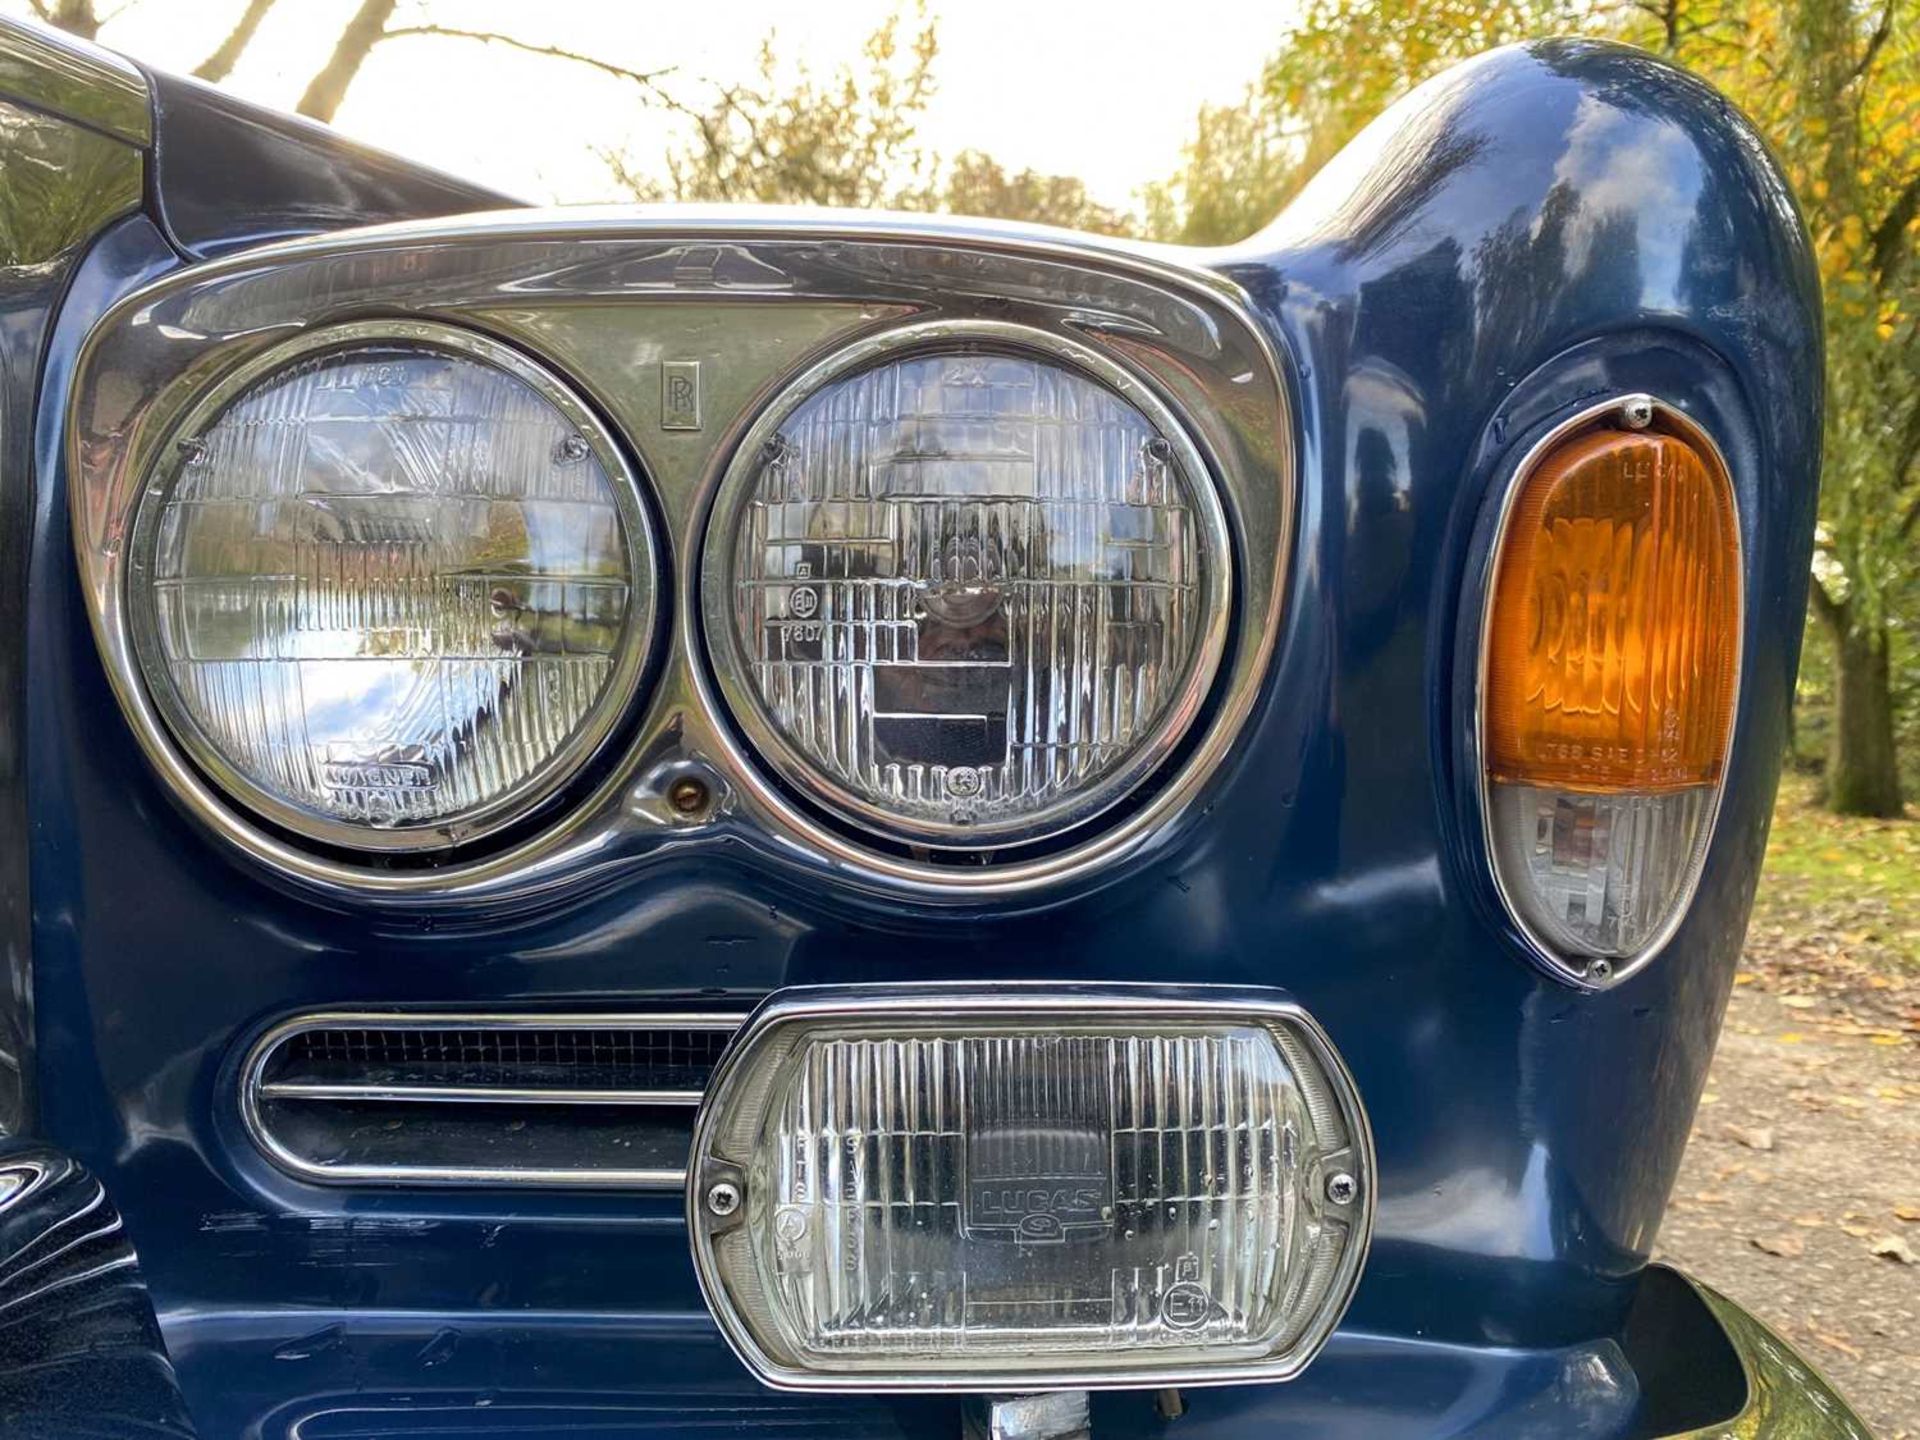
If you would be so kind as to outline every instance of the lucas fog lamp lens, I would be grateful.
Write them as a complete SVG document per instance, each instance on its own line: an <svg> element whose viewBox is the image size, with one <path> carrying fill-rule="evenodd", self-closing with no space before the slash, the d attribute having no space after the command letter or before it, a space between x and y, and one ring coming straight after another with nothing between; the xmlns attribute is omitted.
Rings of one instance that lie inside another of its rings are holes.
<svg viewBox="0 0 1920 1440"><path fill-rule="evenodd" d="M716 1077L695 1131L688 1212L702 1287L729 1340L764 1381L791 1389L1048 1388L1287 1378L1308 1362L1344 1309L1361 1265L1371 1207L1371 1150L1357 1098L1322 1034L1295 1006L1266 998L1162 1000L1106 991L1049 996L1020 987L990 995L918 987L881 996L799 990L775 997L748 1025Z"/></svg>

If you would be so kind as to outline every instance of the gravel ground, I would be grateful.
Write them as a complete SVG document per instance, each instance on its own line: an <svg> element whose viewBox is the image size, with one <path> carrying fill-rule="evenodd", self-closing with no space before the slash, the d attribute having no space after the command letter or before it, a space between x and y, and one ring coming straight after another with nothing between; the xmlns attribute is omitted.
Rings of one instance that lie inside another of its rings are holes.
<svg viewBox="0 0 1920 1440"><path fill-rule="evenodd" d="M1815 971L1766 952L1764 945L1735 989L1703 1101L1659 1242L1659 1253L1742 1304L1778 1331L1828 1376L1881 1440L1920 1438L1920 1059L1913 983L1902 970L1827 960Z"/></svg>

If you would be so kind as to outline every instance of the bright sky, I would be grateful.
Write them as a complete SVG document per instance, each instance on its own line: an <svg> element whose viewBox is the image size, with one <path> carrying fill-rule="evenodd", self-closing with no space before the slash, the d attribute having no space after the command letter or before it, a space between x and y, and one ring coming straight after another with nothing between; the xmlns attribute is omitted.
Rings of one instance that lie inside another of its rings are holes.
<svg viewBox="0 0 1920 1440"><path fill-rule="evenodd" d="M986 150L1008 167L1080 175L1098 199L1125 206L1140 186L1173 170L1199 104L1236 98L1278 44L1292 5L1241 0L1109 0L928 0L939 27L938 92L922 127L923 142L945 155L967 148ZM615 198L595 151L610 147L657 154L673 133L673 119L639 107L633 85L574 65L456 38L402 38L375 47L334 123L354 136L536 201L589 202ZM639 70L677 66L676 88L699 98L699 78L738 79L752 74L761 37L776 29L779 53L828 73L895 9L893 1L698 0L681 6L630 0L403 0L394 25L429 23L495 32L584 52ZM289 109L326 57L357 0L279 0L227 85L249 98ZM98 0L108 20L100 41L163 68L188 71L217 46L243 7L243 0ZM0 13L27 14L27 0L0 0Z"/></svg>

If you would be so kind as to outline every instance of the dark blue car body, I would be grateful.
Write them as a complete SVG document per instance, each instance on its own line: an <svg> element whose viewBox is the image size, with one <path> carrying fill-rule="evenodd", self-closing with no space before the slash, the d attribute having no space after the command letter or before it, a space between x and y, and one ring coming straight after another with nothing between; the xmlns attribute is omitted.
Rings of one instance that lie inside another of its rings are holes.
<svg viewBox="0 0 1920 1440"><path fill-rule="evenodd" d="M116 710L75 575L63 442L68 384L88 329L117 298L174 269L303 233L500 206L499 198L161 75L143 76L153 113L140 201L71 248L53 282L11 292L2 498L11 562L0 579L0 871L20 1083L15 1134L80 1161L119 1212L159 1325L75 1344L87 1382L59 1395L8 1389L20 1433L147 1433L134 1421L210 1437L545 1434L958 1434L957 1398L792 1396L762 1390L721 1341L695 1283L679 1199L621 1194L318 1189L277 1173L245 1139L230 1097L247 1044L284 1015L328 1007L622 1006L669 999L749 1005L782 986L950 981L1211 983L1282 988L1319 1019L1351 1070L1372 1122L1380 1185L1371 1250L1352 1305L1323 1354L1293 1383L1193 1390L1176 1420L1139 1392L1094 1397L1095 1435L1388 1436L1681 1434L1754 1408L1754 1363L1719 1303L1648 1260L1704 1081L1748 920L1780 764L1802 628L1821 444L1821 303L1807 238L1778 170L1745 122L1709 89L1654 57L1606 44L1566 41L1500 51L1449 74L1395 109L1268 231L1233 249L1183 257L1239 286L1283 361L1300 474L1282 623L1252 716L1203 793L1155 847L1100 874L1015 901L924 908L797 877L716 843L575 877L537 907L477 906L424 916L320 902L217 845L159 782ZM1465 748L1474 717L1467 617L1478 613L1491 509L1520 443L1598 396L1657 392L1720 437L1745 530L1744 671L1724 803L1697 895L1666 952L1621 985L1588 994L1537 969L1490 881ZM185 1403L166 1401L165 1360L115 1370L98 1356L158 1338Z"/></svg>

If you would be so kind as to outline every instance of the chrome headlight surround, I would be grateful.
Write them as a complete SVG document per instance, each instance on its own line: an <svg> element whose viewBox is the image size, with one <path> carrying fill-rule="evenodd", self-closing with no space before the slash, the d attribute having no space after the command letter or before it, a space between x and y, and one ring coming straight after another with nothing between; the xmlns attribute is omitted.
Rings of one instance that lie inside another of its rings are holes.
<svg viewBox="0 0 1920 1440"><path fill-rule="evenodd" d="M1211 468L1177 416L1137 375L1087 345L1037 328L987 320L929 322L881 331L830 355L791 381L745 432L721 481L701 552L699 589L705 638L718 688L760 758L793 789L852 824L896 842L972 851L1036 843L1081 826L1149 784L1201 714L1227 647L1233 589L1231 536ZM984 826L911 819L855 794L826 773L780 728L747 672L752 662L743 650L733 614L730 557L743 540L739 528L759 482L763 452L796 411L837 383L887 364L957 352L1028 359L1086 377L1139 414L1169 446L1197 525L1196 548L1203 573L1197 641L1184 673L1157 722L1116 767L1019 820Z"/></svg>
<svg viewBox="0 0 1920 1440"><path fill-rule="evenodd" d="M628 713L656 644L658 600L652 525L640 497L640 478L591 409L555 375L507 345L464 327L399 319L372 319L320 326L255 353L196 396L176 421L147 470L127 525L126 558L109 616L121 653L131 654L140 705L135 724L153 727L147 745L176 748L231 801L289 833L340 850L393 853L429 853L482 838L526 819L577 777ZM585 442L604 475L620 526L629 590L625 618L610 672L586 715L526 780L443 821L385 828L334 819L288 802L255 781L207 735L164 673L152 576L159 516L193 453L186 445L253 389L305 362L381 346L422 355L446 355L500 372L552 406ZM204 801L187 791L188 802L204 813Z"/></svg>
<svg viewBox="0 0 1920 1440"><path fill-rule="evenodd" d="M343 232L270 246L171 273L120 299L95 322L74 366L66 446L71 527L83 598L109 680L150 765L213 839L260 868L332 903L461 912L485 902L535 903L644 870L658 855L714 852L841 888L929 907L1021 898L1083 884L1173 843L1254 709L1282 626L1296 509L1296 433L1287 374L1264 324L1230 278L1130 247L1023 227L833 212L777 217L691 207L667 213L522 211ZM306 844L234 806L174 744L143 692L122 603L130 524L146 474L190 407L230 369L293 336L374 315L480 331L559 376L596 411L647 480L661 575L674 581L665 625L617 754L610 745L560 803L482 846L396 865ZM864 838L794 796L741 739L706 661L697 578L707 519L727 460L751 420L811 365L879 331L933 321L999 321L1041 330L1098 351L1159 395L1206 459L1232 534L1233 632L1203 713L1137 800L1048 844L971 852L962 863ZM665 414L667 364L699 392L693 421ZM713 803L689 815L669 802L674 783L689 775L703 782Z"/></svg>

